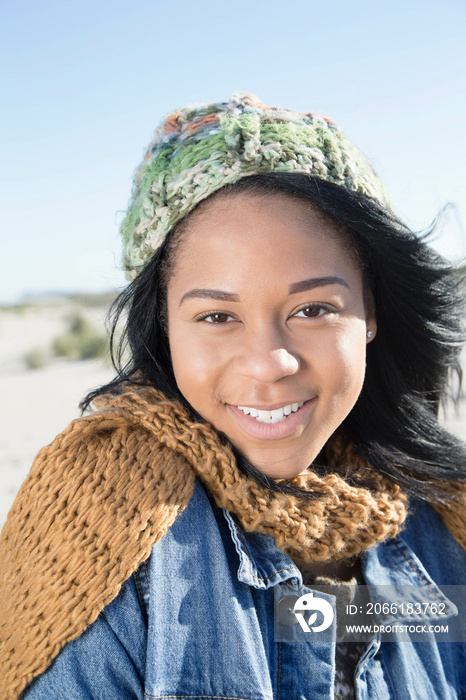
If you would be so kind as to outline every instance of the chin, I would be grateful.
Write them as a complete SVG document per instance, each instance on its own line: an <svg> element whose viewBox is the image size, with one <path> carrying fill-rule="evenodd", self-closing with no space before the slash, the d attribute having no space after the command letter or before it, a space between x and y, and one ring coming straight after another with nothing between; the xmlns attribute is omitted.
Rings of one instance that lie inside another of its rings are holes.
<svg viewBox="0 0 466 700"><path fill-rule="evenodd" d="M262 454L260 455L254 452L248 452L240 449L239 451L245 458L248 462L266 476L272 479L291 479L297 476L307 469L312 463L319 453L320 449L311 452L307 452L305 457L301 454L297 455L296 453L286 455L279 457L276 452L270 455L269 459Z"/></svg>

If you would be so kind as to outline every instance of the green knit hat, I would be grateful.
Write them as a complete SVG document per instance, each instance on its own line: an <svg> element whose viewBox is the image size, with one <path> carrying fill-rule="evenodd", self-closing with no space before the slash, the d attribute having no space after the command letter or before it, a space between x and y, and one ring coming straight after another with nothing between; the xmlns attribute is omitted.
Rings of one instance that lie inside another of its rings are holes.
<svg viewBox="0 0 466 700"><path fill-rule="evenodd" d="M234 94L229 102L187 108L171 113L156 131L143 162L136 171L131 201L121 228L123 243L123 264L129 279L134 279L162 244L169 231L201 201L224 186L247 176L270 173L304 173L365 194L388 206L388 199L383 186L365 157L343 135L333 122L316 114L303 114L285 109L265 106L253 95Z"/></svg>

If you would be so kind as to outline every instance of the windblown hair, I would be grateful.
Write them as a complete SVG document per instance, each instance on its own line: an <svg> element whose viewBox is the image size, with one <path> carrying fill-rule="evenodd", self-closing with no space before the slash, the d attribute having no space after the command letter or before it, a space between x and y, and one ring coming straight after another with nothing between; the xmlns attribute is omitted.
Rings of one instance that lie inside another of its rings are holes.
<svg viewBox="0 0 466 700"><path fill-rule="evenodd" d="M273 173L244 178L210 196L281 192L313 203L340 224L361 264L366 293L374 300L377 322L377 337L367 346L367 370L361 394L343 424L350 438L373 468L386 475L415 497L441 502L449 498L448 480L466 481L466 446L438 423L439 410L455 384L458 399L461 383L461 370L458 357L463 343L464 281L458 271L427 244L425 237L414 234L386 208L366 196L306 175ZM165 242L138 276L116 299L111 309L112 328L111 337L112 358L117 374L114 381L89 394L80 406L85 409L97 395L115 390L122 381L149 383L192 410L178 389L171 364L166 323L166 286L178 245L192 213L173 228ZM270 480L237 453L239 467L274 490L296 491L292 488ZM117 328L122 320L125 325L121 338L117 341ZM125 348L130 358L124 362Z"/></svg>

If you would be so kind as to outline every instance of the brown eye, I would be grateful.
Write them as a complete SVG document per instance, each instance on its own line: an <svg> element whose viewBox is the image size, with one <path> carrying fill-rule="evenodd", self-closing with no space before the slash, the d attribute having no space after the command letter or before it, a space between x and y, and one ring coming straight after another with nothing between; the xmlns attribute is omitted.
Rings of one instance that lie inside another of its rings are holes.
<svg viewBox="0 0 466 700"><path fill-rule="evenodd" d="M220 312L211 312L207 314L202 315L195 320L200 321L206 321L207 323L218 324L222 324L228 322L228 320L233 318L229 314Z"/></svg>
<svg viewBox="0 0 466 700"><path fill-rule="evenodd" d="M329 309L320 305L310 305L300 310L294 315L301 317L311 318L320 316L329 311Z"/></svg>
<svg viewBox="0 0 466 700"><path fill-rule="evenodd" d="M227 314L221 313L214 313L204 319L208 320L213 323L222 323L226 322L229 317Z"/></svg>

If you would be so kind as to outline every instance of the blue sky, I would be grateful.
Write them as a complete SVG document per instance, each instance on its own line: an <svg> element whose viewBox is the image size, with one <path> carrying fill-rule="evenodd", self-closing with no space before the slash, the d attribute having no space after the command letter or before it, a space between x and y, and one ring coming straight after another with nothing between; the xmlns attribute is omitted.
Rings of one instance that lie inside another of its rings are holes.
<svg viewBox="0 0 466 700"><path fill-rule="evenodd" d="M48 291L97 291L125 285L121 271L118 226L130 195L131 177L155 128L166 112L186 104L226 100L236 90L254 93L265 102L304 111L316 111L334 119L372 161L386 185L398 213L415 229L424 229L448 201L456 204L446 217L435 246L457 261L466 255L466 3L462 0L327 1L301 0L237 0L233 3L156 0L59 2L55 0L0 0L1 129L0 182L1 261L0 303L18 301L24 294Z"/></svg>

